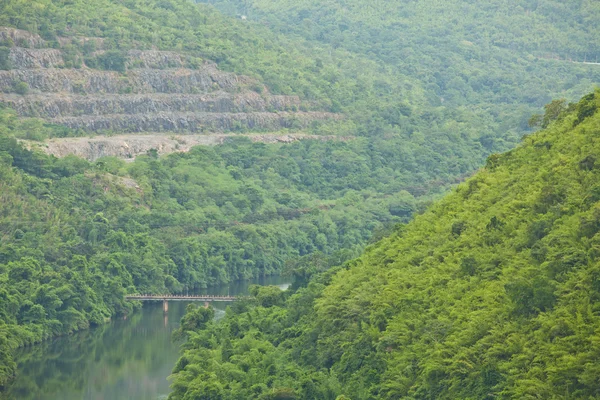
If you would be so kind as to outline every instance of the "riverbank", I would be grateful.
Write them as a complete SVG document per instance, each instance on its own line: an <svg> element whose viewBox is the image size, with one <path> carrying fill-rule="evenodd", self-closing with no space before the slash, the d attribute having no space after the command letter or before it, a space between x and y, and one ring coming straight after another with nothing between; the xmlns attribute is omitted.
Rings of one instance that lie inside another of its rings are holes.
<svg viewBox="0 0 600 400"><path fill-rule="evenodd" d="M0 392L0 400L98 400L102 399L153 400L168 396L170 383L167 379L179 356L179 344L171 341L171 333L178 327L188 302L172 302L166 315L160 303L150 303L126 318L114 319L109 323L64 337L47 340L42 343L17 350L15 354L19 372L15 380L4 392ZM243 295L247 293L250 284L278 285L282 289L287 287L287 278L272 276L248 281L235 282L202 290L200 294L221 295ZM213 303L217 318L223 315L228 303Z"/></svg>

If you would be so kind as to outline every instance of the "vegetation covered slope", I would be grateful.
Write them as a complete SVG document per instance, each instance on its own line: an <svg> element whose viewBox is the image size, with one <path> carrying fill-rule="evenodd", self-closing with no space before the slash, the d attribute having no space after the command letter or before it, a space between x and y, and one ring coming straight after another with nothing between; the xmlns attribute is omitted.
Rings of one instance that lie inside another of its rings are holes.
<svg viewBox="0 0 600 400"><path fill-rule="evenodd" d="M421 89L428 105L436 112L446 109L461 113L467 105L477 116L471 120L484 119L488 132L500 137L524 123L523 116L533 107L540 107L559 94L573 101L590 90L590 83L598 82L600 66L576 64L566 61L600 61L600 36L594 22L600 18L600 6L593 0L550 0L528 1L477 0L425 1L400 0L368 2L361 0L200 0L233 15L244 15L250 20L269 26L271 30L315 44L345 51L358 57L367 57L391 74L401 73Z"/></svg>
<svg viewBox="0 0 600 400"><path fill-rule="evenodd" d="M427 211L389 237L369 247L363 256L315 279L292 295L267 288L256 290L258 305L249 309L231 308L221 322L203 323L204 310L191 310L183 322L182 333L190 336L185 351L174 371L172 399L227 399L248 398L271 399L490 399L495 398L544 399L557 398L590 399L599 397L600 318L600 91L595 91L563 113L547 129L526 138L521 146L507 153L490 157L485 168Z"/></svg>
<svg viewBox="0 0 600 400"><path fill-rule="evenodd" d="M498 49L503 48L535 54L560 56L564 59L595 61L600 56L599 37L592 23L599 18L600 8L595 1L519 0L509 3L497 0L487 1L452 0L442 3L430 0L418 2L407 0L399 0L366 3L360 0L298 0L204 0L226 12L242 14L251 19L266 21L277 30L298 33L311 39L333 44L358 52L367 52L369 46L374 56L391 61L398 61L405 50L415 44L438 45L442 43L457 44L457 40L467 41L476 47L487 46ZM532 29L537 30L534 38Z"/></svg>
<svg viewBox="0 0 600 400"><path fill-rule="evenodd" d="M301 102L298 96L272 95L258 80L219 70L213 63L184 52L134 49L127 51L114 49L101 38L71 37L58 37L54 40L46 40L27 31L0 27L0 43L8 44L0 54L0 64L4 64L4 70L0 71L0 102L11 106L23 117L39 117L58 124L88 132L186 132L296 129L319 125L319 120L341 118L338 114L310 111L311 102Z"/></svg>
<svg viewBox="0 0 600 400"><path fill-rule="evenodd" d="M399 221L406 221L433 195L444 189L440 182L422 178L436 176L435 166L427 173L412 155L384 162L396 148L377 148L365 139L329 142L313 141L268 145L243 138L232 139L217 147L196 147L189 152L158 158L155 151L140 157L130 164L115 158L102 158L93 163L71 156L60 159L24 148L15 138L36 134L47 136L62 134L65 128L45 124L38 120L20 119L9 109L0 108L0 358L9 357L8 349L101 323L112 316L131 313L133 306L122 297L133 292L175 293L246 278L281 272L301 256L329 257L341 261L355 256L375 232L380 234ZM14 371L14 364L4 359L0 364L0 384ZM415 176L404 175L405 169L415 169Z"/></svg>
<svg viewBox="0 0 600 400"><path fill-rule="evenodd" d="M441 10L426 4L419 8L420 2L387 2L383 8L354 1L339 9L335 2L301 2L302 16L299 21L290 10L292 2L276 1L264 14L272 15L264 25L222 15L212 7L183 0L96 1L92 9L84 1L10 0L0 4L0 26L10 26L36 33L64 52L97 61L89 63L90 68L128 68L122 56L132 49L175 50L193 58L215 61L221 69L258 79L274 94L295 95L315 109L343 113L347 118L312 128L316 133L336 133L370 136L375 142L392 141L408 146L412 144L469 165L469 171L481 164L489 153L513 148L527 128L527 118L552 98L564 97L572 101L591 89L592 83L600 81L600 69L590 66L538 61L528 53L500 47L488 39L487 26L514 20L513 10L456 1L449 8L453 19L440 24ZM559 35L573 49L585 33L591 49L599 43L585 10L576 10L560 23L546 18L538 23L554 33L565 24L570 35ZM537 24L537 14L527 15L529 8L525 9L518 29L507 28L511 35L531 43L545 40ZM84 38L99 38L106 53L96 54ZM441 24L447 31L440 32L422 28ZM336 32L342 30L347 41L332 40ZM108 62L120 55L122 63ZM308 22L318 20L319 30ZM483 9L480 16L472 10ZM260 4L245 2L258 8Z"/></svg>
<svg viewBox="0 0 600 400"><path fill-rule="evenodd" d="M298 95L305 104L347 116L343 119L308 128L318 133L362 136L354 142L308 143L271 147L237 140L215 149L203 149L159 159L154 151L129 165L110 158L91 164L73 157L60 160L23 149L12 136L34 139L82 134L49 126L37 120L19 120L3 109L0 116L1 192L0 297L0 370L2 385L15 369L7 349L99 323L113 315L126 314L134 307L123 301L123 294L132 291L177 291L280 270L289 262L301 267L299 274L305 278L315 269L345 259L366 243L373 230L410 217L418 207L416 197L427 197L476 169L490 152L506 149L518 141L533 110L548 100L549 93L567 97L600 80L590 67L540 63L541 69L520 55L476 53L468 59L482 68L473 81L467 76L451 84L461 92L460 96L440 91L458 73L451 69L455 53L443 53L449 58L443 64L427 63L422 56L412 57L411 68L399 68L371 54L365 45L361 51L306 37L280 35L271 28L220 15L215 9L182 0L97 0L92 5L83 0L9 0L0 2L0 26L19 28L43 37L45 50L60 49L63 59L59 69L92 71L109 70L120 83L136 62L126 57L132 50L173 51L184 54L193 64L212 59L224 70L251 76L275 94ZM0 70L14 70L8 61L13 48L34 52L36 43L3 41L0 45ZM38 90L16 81L13 98ZM427 66L424 79L417 78L420 63ZM478 94L479 104L463 81ZM487 66L502 65L501 74ZM267 293L269 301L278 301L276 295ZM102 44L98 53L92 43ZM520 94L533 89L533 96ZM299 256L312 256L291 262Z"/></svg>
<svg viewBox="0 0 600 400"><path fill-rule="evenodd" d="M206 60L215 61L220 69L251 77L258 91L264 83L272 94L299 95L299 107L340 113L345 117L305 128L315 134L336 134L368 137L374 149L392 149L383 160L414 160L417 169L427 165L434 177L423 175L412 167L402 172L402 179L416 177L422 181L445 179L448 165L455 172L447 183L476 169L491 152L502 151L514 146L526 130L528 117L548 100L547 96L572 98L593 82L599 81L592 70L578 70L582 82L577 87L555 71L544 70L545 81L556 82L543 96L518 103L516 107L485 104L478 106L441 103L438 94L431 90L412 73L383 64L370 55L294 36L281 35L262 25L225 16L212 7L181 0L96 1L93 8L84 1L11 0L0 3L0 26L9 26L41 35L44 47L57 47L63 59L53 73L93 76L109 71L118 83L115 90L135 90L127 81L138 61L134 55L141 50L175 51L187 60L185 66L191 68ZM18 40L11 43L0 43L0 57L11 52L9 45L36 47L36 42ZM517 84L505 84L493 90L508 95L520 89ZM69 97L86 97L87 80L79 85L71 88L83 93L66 93ZM31 88L26 96L38 109L41 95ZM78 102L89 108L100 100L91 98ZM10 94L10 104L24 103L18 94ZM293 122L287 125L292 131L304 126ZM108 97L112 108L122 106ZM0 71L13 76L21 71ZM85 132L68 131L70 135L81 135ZM246 129L243 123L232 129ZM515 75L531 75L526 70ZM539 87L536 81L527 87ZM481 93L491 93L482 86ZM77 109L76 114L89 112ZM1 69L12 69L9 64ZM63 104L65 93L60 94Z"/></svg>

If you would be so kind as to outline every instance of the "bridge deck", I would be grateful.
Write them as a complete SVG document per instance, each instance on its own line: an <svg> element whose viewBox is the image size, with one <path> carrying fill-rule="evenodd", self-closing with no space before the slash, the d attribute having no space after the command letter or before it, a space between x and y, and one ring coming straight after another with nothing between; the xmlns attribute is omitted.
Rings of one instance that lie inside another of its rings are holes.
<svg viewBox="0 0 600 400"><path fill-rule="evenodd" d="M151 301L201 301L208 302L212 301L231 302L239 300L245 297L228 296L192 295L128 295L124 298L128 300Z"/></svg>

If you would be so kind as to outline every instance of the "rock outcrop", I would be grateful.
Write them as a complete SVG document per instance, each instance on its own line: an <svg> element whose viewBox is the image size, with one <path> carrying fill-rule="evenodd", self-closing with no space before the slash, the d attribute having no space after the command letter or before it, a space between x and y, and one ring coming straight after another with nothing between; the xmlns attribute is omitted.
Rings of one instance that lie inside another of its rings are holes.
<svg viewBox="0 0 600 400"><path fill-rule="evenodd" d="M283 128L303 128L314 121L341 118L337 115L317 110L296 96L273 95L255 79L219 70L215 63L177 52L150 50L131 50L124 54L126 72L109 71L89 68L83 62L79 68L65 68L75 60L106 56L107 50L100 48L84 57L83 53L73 54L75 40L61 38L58 42L62 45L71 44L69 51L52 48L39 36L15 29L0 28L0 41L12 44L8 58L10 69L0 71L0 101L15 109L20 116L42 118L50 122L88 131L139 132L176 132L187 133L216 131L221 132L245 130L277 130ZM94 46L103 46L100 38L78 38L79 44L94 40Z"/></svg>
<svg viewBox="0 0 600 400"><path fill-rule="evenodd" d="M19 69L51 68L55 68L62 67L64 64L62 53L56 49L32 49L16 47L12 47L9 56L10 63L12 68Z"/></svg>
<svg viewBox="0 0 600 400"><path fill-rule="evenodd" d="M99 116L115 114L141 114L163 112L243 113L258 112L266 112L271 109L282 110L294 110L300 108L300 100L296 97L276 96L265 98L253 92L242 94L234 94L223 91L217 91L212 93L194 95L176 94L132 94L118 95L114 94L100 95L82 95L78 96L38 94L23 96L12 94L2 95L0 98L21 116L47 118L61 118L85 116Z"/></svg>
<svg viewBox="0 0 600 400"><path fill-rule="evenodd" d="M145 154L151 150L155 150L161 155L176 152L188 152L193 146L202 145L218 145L238 137L246 137L255 142L272 143L291 143L301 140L347 140L351 138L336 136L320 136L300 134L247 134L243 135L227 134L179 135L140 134L135 135L98 136L91 138L62 138L52 139L44 143L34 142L28 142L29 147L37 147L50 154L60 157L64 157L68 155L75 155L93 161L105 156L114 156L128 160L133 160L137 155Z"/></svg>
<svg viewBox="0 0 600 400"><path fill-rule="evenodd" d="M305 128L311 121L330 118L329 114L316 112L306 113L291 113L287 112L271 113L264 112L254 113L215 113L193 112L161 112L145 114L124 114L76 117L67 117L51 119L51 122L75 129L82 129L88 131L113 131L133 133L154 131L159 132L191 132L238 131L244 129L266 129L273 130L281 128Z"/></svg>
<svg viewBox="0 0 600 400"><path fill-rule="evenodd" d="M32 48L38 48L47 47L46 41L42 39L39 35L33 34L27 31L12 28L4 27L0 27L0 41L5 42L10 42L18 46Z"/></svg>

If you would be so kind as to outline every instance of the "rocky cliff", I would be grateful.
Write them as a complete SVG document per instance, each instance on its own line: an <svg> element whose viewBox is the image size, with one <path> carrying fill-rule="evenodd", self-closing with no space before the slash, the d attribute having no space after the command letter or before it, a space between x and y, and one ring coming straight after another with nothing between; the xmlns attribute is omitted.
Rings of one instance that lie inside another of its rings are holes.
<svg viewBox="0 0 600 400"><path fill-rule="evenodd" d="M0 102L14 108L22 117L39 117L51 122L89 131L140 132L178 132L182 133L219 132L246 130L269 130L285 128L302 128L315 121L341 117L337 115L317 110L310 104L295 96L271 95L265 87L253 78L237 75L219 70L215 63L175 52L151 50L131 50L124 52L104 50L101 38L58 39L59 48L53 48L39 36L15 29L0 28L0 44L9 49L0 63L6 70L0 70ZM94 52L85 53L85 43L93 43Z"/></svg>

